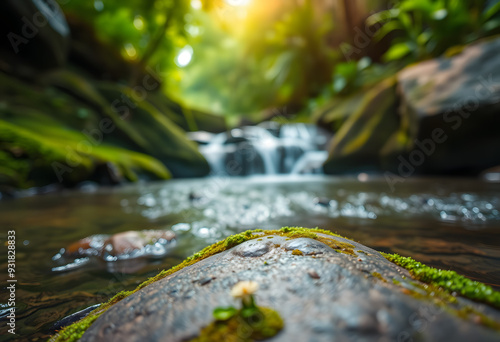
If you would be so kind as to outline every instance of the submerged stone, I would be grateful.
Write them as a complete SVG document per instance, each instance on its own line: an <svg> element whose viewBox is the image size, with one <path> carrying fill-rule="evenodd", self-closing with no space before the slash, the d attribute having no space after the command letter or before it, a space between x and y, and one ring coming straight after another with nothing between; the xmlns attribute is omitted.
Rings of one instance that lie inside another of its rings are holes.
<svg viewBox="0 0 500 342"><path fill-rule="evenodd" d="M51 269L56 272L67 271L75 269L83 266L90 262L92 257L100 259L106 262L108 270L112 272L119 271L125 273L132 273L140 269L145 265L144 258L156 258L165 256L176 237L172 231L160 230L146 230L142 231L130 231L119 233L112 235L98 234L80 240L70 245L65 249L61 250L53 259L60 264L66 263Z"/></svg>

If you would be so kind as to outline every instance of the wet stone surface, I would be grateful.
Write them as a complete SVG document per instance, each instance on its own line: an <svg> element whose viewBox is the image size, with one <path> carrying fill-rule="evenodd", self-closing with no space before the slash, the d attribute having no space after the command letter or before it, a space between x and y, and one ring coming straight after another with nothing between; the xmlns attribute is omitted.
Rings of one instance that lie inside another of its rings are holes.
<svg viewBox="0 0 500 342"><path fill-rule="evenodd" d="M108 272L116 271L124 273L133 273L144 267L147 263L145 258L160 258L166 255L175 242L176 235L172 231L164 230L145 230L141 231L128 231L112 235L100 234L90 236L76 242L63 249L51 259L59 265L51 270L55 272L62 272L71 271L90 264L100 264L98 260L105 261Z"/></svg>
<svg viewBox="0 0 500 342"><path fill-rule="evenodd" d="M477 316L471 315L464 319L435 304L435 299L426 293L421 283L411 279L407 271L389 262L376 251L355 242L339 238L333 238L340 242L348 242L354 245L355 256L339 252L321 242L307 238L289 239L279 236L263 236L198 262L152 284L117 303L95 321L80 341L184 341L198 335L202 328L212 322L212 312L217 306L240 305L230 297L230 289L239 281L252 280L259 283L260 287L255 299L259 305L273 308L279 312L285 323L284 330L274 337L272 341L495 341L500 340L500 333L477 323ZM453 306L456 310L467 305L480 313L486 314L498 322L500 318L499 311L483 305L460 299ZM422 299L408 293L424 293ZM302 255L291 254L295 250L301 250Z"/></svg>
<svg viewBox="0 0 500 342"><path fill-rule="evenodd" d="M290 240L284 243L282 247L289 251L297 250L301 252L306 255L328 254L332 252L332 248L325 244L319 241L313 239L305 238L298 238L296 239Z"/></svg>

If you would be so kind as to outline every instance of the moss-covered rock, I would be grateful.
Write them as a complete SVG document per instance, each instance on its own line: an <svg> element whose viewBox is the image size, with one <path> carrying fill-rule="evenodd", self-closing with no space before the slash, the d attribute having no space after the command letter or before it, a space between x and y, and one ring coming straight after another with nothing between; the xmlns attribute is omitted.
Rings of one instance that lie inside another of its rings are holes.
<svg viewBox="0 0 500 342"><path fill-rule="evenodd" d="M400 119L397 113L396 78L391 77L367 89L362 90L345 99L340 100L322 115L322 119L340 127L332 140L329 150L329 157L324 166L325 173L330 174L382 169L386 157L384 146L388 143L389 139L397 133L400 126ZM392 155L398 152L398 145L388 152Z"/></svg>
<svg viewBox="0 0 500 342"><path fill-rule="evenodd" d="M131 181L137 180L140 175L163 179L170 178L170 173L164 165L150 156L103 143L99 144L92 144L84 133L71 129L49 115L36 109L8 104L4 104L0 111L0 155L3 161L0 173L4 175L4 183L16 187L42 186L47 184L60 182L69 185L92 178L99 166L106 163L113 163L120 175Z"/></svg>
<svg viewBox="0 0 500 342"><path fill-rule="evenodd" d="M276 310L283 320L285 329L273 337L273 341L351 339L397 339L403 333L409 338L428 340L440 340L442 336L459 341L477 340L494 341L500 337L499 312L496 308L498 294L486 285L473 282L462 281L463 277L448 275L446 281L455 282L456 288L442 287L441 280L433 276L412 278L412 274L416 274L414 261L406 263L396 256L382 255L369 248L326 231L312 229L287 227L280 230L268 231L256 230L237 234L204 249L168 271L164 271L142 284L134 291L119 294L80 321L62 330L51 339L55 341L116 341L125 339L129 341L160 340L167 336L170 341L179 341L231 331L229 322L212 325L212 312L215 308L232 304L228 294L231 287L241 280L251 280L261 285L256 297L258 304ZM473 293L482 292L486 295L479 299L491 306L476 303L457 296L457 289L462 286L475 286ZM253 341L252 331L246 331L244 338ZM389 261L393 260L408 268L411 272ZM422 323L415 326L416 318Z"/></svg>
<svg viewBox="0 0 500 342"><path fill-rule="evenodd" d="M315 114L316 122L337 132L330 145L330 155L324 166L325 173L335 173L369 171L392 171L391 179L406 177L416 174L479 174L482 170L500 164L500 155L490 152L500 148L500 139L496 129L500 124L500 119L497 114L500 108L500 91L496 85L500 82L498 54L500 50L500 38L492 37L465 47L458 54L438 58L411 65L398 72L396 76L343 97L337 96Z"/></svg>
<svg viewBox="0 0 500 342"><path fill-rule="evenodd" d="M133 89L110 83L100 83L85 78L74 72L60 70L46 75L42 80L28 83L0 72L0 91L3 95L0 101L0 158L3 162L0 168L0 184L21 188L58 183L69 186L85 180L101 181L104 173L111 173L114 182L124 179L134 181L140 178L151 179L167 179L173 175L177 177L202 176L209 172L208 164L198 151L197 146L186 138L183 130L148 101L134 101Z"/></svg>
<svg viewBox="0 0 500 342"><path fill-rule="evenodd" d="M173 101L160 92L155 92L148 96L147 100L177 125L186 131L204 131L218 133L226 131L228 127L223 116L203 112L196 110L183 107L179 104Z"/></svg>
<svg viewBox="0 0 500 342"><path fill-rule="evenodd" d="M485 169L500 164L500 154L490 152L500 150L500 136L497 129L500 124L500 89L498 85L500 81L499 67L500 39L496 37L486 39L466 47L458 54L451 57L442 57L407 67L398 74L398 88L401 100L400 114L408 120L410 143L408 154L403 157L413 165L415 173L437 174L442 173L462 173L477 174ZM419 157L417 153L424 157Z"/></svg>
<svg viewBox="0 0 500 342"><path fill-rule="evenodd" d="M168 117L161 112L147 100L147 92L140 94L135 90L125 86L119 86L109 83L99 83L97 87L99 91L107 100L122 122L122 125L135 133L130 148L153 156L165 164L175 177L198 177L207 175L209 171L208 163L199 152L195 143L187 139L184 131L180 128Z"/></svg>

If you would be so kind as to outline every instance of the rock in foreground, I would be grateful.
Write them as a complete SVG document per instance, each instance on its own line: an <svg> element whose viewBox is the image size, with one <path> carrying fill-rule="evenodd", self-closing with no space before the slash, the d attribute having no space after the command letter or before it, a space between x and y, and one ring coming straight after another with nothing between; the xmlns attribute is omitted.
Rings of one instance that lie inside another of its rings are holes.
<svg viewBox="0 0 500 342"><path fill-rule="evenodd" d="M500 337L498 330L500 312L486 305L455 297L445 291L412 279L408 271L390 262L379 253L358 243L314 230L288 228L283 230L239 234L204 250L186 261L184 267L146 286L111 306L104 312L94 312L95 320L81 321L80 328L90 326L80 341L185 341L197 336L203 328L213 322L212 311L217 307L237 304L230 296L231 288L240 281L253 280L259 284L256 300L259 305L274 308L284 320L284 329L271 340L279 341L498 341ZM59 335L61 340L80 336L78 323Z"/></svg>

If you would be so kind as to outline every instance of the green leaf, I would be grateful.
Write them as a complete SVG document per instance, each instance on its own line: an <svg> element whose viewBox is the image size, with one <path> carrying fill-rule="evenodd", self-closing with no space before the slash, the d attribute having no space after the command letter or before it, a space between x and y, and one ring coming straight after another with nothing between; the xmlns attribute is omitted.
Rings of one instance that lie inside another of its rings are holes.
<svg viewBox="0 0 500 342"><path fill-rule="evenodd" d="M402 30L404 29L400 22L396 20L391 21L385 24L376 32L374 37L377 42L383 39L388 34L397 30Z"/></svg>
<svg viewBox="0 0 500 342"><path fill-rule="evenodd" d="M390 9L392 10L387 10L375 13L367 18L365 23L369 26L376 25L374 24L386 22L394 19L398 17L399 13L400 13L398 9Z"/></svg>
<svg viewBox="0 0 500 342"><path fill-rule="evenodd" d="M494 31L500 27L500 18L496 19L490 20L488 22L484 24L483 29L486 32Z"/></svg>
<svg viewBox="0 0 500 342"><path fill-rule="evenodd" d="M333 89L335 93L339 93L346 87L347 83L346 79L344 77L337 75L334 77L333 88Z"/></svg>
<svg viewBox="0 0 500 342"><path fill-rule="evenodd" d="M428 0L405 0L407 1L402 1L399 6L400 11L411 12L416 11L420 12L425 15L428 16L435 10L435 4Z"/></svg>
<svg viewBox="0 0 500 342"><path fill-rule="evenodd" d="M409 32L412 31L413 26L411 18L409 14L404 12L401 12L398 18L398 20L402 23L403 27Z"/></svg>
<svg viewBox="0 0 500 342"><path fill-rule="evenodd" d="M246 307L241 310L241 316L244 318L249 318L254 316L258 317L257 315L261 314L257 307L253 306L251 307Z"/></svg>
<svg viewBox="0 0 500 342"><path fill-rule="evenodd" d="M482 18L483 22L485 22L490 19L497 14L500 10L500 2L498 2L492 6L485 11Z"/></svg>
<svg viewBox="0 0 500 342"><path fill-rule="evenodd" d="M406 56L412 52L412 50L409 45L408 43L399 43L394 45L385 53L383 57L385 61L391 61L398 60Z"/></svg>
<svg viewBox="0 0 500 342"><path fill-rule="evenodd" d="M223 321L227 320L236 315L237 311L238 310L233 307L218 307L213 311L213 315L216 320Z"/></svg>
<svg viewBox="0 0 500 342"><path fill-rule="evenodd" d="M431 33L428 31L424 31L418 36L417 41L418 45L420 46L424 46L427 44L431 37Z"/></svg>

